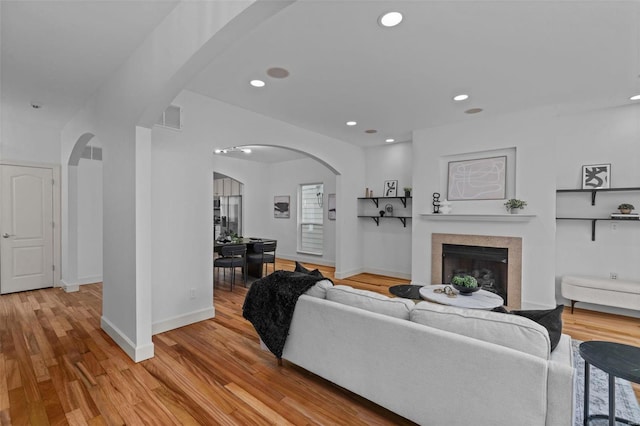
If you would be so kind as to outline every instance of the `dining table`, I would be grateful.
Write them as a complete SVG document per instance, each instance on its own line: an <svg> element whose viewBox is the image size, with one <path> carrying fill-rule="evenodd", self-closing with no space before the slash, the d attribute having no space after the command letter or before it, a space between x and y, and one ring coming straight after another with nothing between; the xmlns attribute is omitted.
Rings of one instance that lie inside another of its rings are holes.
<svg viewBox="0 0 640 426"><path fill-rule="evenodd" d="M244 244L247 248L247 254L254 252L253 248L256 243L265 242L274 242L278 240L266 238L250 237L238 237L230 241L222 240L216 240L214 243L214 253L219 254L223 246L228 245ZM247 265L247 274L252 277L261 278L263 274L263 264L252 263Z"/></svg>

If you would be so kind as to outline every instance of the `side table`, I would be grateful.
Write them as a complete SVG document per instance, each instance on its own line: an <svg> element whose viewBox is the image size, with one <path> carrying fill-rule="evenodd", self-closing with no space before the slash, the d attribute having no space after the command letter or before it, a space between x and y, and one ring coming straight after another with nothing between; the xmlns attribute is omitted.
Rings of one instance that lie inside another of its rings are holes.
<svg viewBox="0 0 640 426"><path fill-rule="evenodd" d="M584 426L587 426L592 419L608 419L610 426L614 426L617 422L638 426L638 424L615 416L615 376L640 384L640 348L628 345L610 342L598 341L588 341L580 344L579 349L580 354L585 361L584 396ZM609 411L608 415L602 414L589 415L589 389L590 365L597 367L609 375L608 388Z"/></svg>

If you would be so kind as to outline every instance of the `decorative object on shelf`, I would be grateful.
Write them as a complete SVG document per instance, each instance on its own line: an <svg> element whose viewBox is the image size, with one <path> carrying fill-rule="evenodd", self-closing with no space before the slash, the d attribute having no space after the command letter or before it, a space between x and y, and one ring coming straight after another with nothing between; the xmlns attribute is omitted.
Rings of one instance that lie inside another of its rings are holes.
<svg viewBox="0 0 640 426"><path fill-rule="evenodd" d="M447 214L451 213L452 209L451 204L447 199L444 199L440 204L440 210L442 214Z"/></svg>
<svg viewBox="0 0 640 426"><path fill-rule="evenodd" d="M369 189L367 186L365 189L365 193L364 197L367 198L369 197Z"/></svg>
<svg viewBox="0 0 640 426"><path fill-rule="evenodd" d="M385 213L385 212L384 210L380 210L379 213L380 217L384 217Z"/></svg>
<svg viewBox="0 0 640 426"><path fill-rule="evenodd" d="M611 168L611 164L598 164L594 165L582 165L582 189L595 189L610 188Z"/></svg>
<svg viewBox="0 0 640 426"><path fill-rule="evenodd" d="M405 187L403 188L405 196L406 197L410 197L411 195L412 188L410 187Z"/></svg>
<svg viewBox="0 0 640 426"><path fill-rule="evenodd" d="M388 180L384 182L383 198L384 197L397 197L398 181L396 180Z"/></svg>
<svg viewBox="0 0 640 426"><path fill-rule="evenodd" d="M336 220L336 195L335 193L333 194L328 194L328 219L331 220Z"/></svg>
<svg viewBox="0 0 640 426"><path fill-rule="evenodd" d="M386 204L385 207L385 211L388 216L393 216L393 205L391 204Z"/></svg>
<svg viewBox="0 0 640 426"><path fill-rule="evenodd" d="M504 204L506 208L511 214L515 214L519 213L520 209L524 209L524 208L527 204L527 202L523 200L515 199L508 199Z"/></svg>
<svg viewBox="0 0 640 426"><path fill-rule="evenodd" d="M630 214L635 208L632 204L626 203L622 203L617 207L621 214Z"/></svg>
<svg viewBox="0 0 640 426"><path fill-rule="evenodd" d="M274 218L290 218L290 196L274 196Z"/></svg>
<svg viewBox="0 0 640 426"><path fill-rule="evenodd" d="M481 288L478 284L476 278L468 275L457 275L452 278L451 282L455 289L459 291L461 295L470 296Z"/></svg>
<svg viewBox="0 0 640 426"><path fill-rule="evenodd" d="M433 208L433 212L434 214L438 214L441 212L439 211L440 205L440 193L436 192L434 192L433 195L433 203L432 201Z"/></svg>
<svg viewBox="0 0 640 426"><path fill-rule="evenodd" d="M499 156L497 157L483 158L460 161L452 161L448 163L448 190L447 199L452 200L481 200L504 199L506 196L506 172L507 156Z"/></svg>

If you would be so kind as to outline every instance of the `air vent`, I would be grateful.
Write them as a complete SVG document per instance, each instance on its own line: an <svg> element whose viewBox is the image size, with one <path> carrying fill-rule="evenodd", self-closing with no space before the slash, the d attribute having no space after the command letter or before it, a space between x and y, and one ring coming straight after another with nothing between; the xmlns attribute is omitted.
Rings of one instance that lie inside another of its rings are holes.
<svg viewBox="0 0 640 426"><path fill-rule="evenodd" d="M177 130L181 130L182 125L181 114L181 107L173 105L170 105L163 113L159 119L156 124L161 126Z"/></svg>
<svg viewBox="0 0 640 426"><path fill-rule="evenodd" d="M94 147L90 145L87 145L84 149L81 156L82 159L86 159L100 161L102 160L102 148L98 147Z"/></svg>

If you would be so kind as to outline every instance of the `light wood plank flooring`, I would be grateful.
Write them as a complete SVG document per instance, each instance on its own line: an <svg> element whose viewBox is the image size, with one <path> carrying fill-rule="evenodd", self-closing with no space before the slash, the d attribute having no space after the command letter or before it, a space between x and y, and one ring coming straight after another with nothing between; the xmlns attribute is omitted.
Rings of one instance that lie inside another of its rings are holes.
<svg viewBox="0 0 640 426"><path fill-rule="evenodd" d="M257 424L306 424L393 425L412 424L404 419L285 361L283 367L277 367L273 356L259 348L258 339L252 326L240 316L246 290L240 284L230 293L228 283L221 283L215 290L216 318L154 336L155 358L137 364L132 362L100 328L101 302L101 284L83 285L77 293L66 293L60 289L50 289L0 296L0 425L54 425L223 424L236 425ZM603 339L623 342L640 346L640 320L576 309L575 315L565 314L565 331L580 340ZM362 274L335 282L388 294L387 287L406 281L368 274ZM278 261L278 269L293 269L293 262ZM333 277L333 268L319 267L325 276Z"/></svg>

